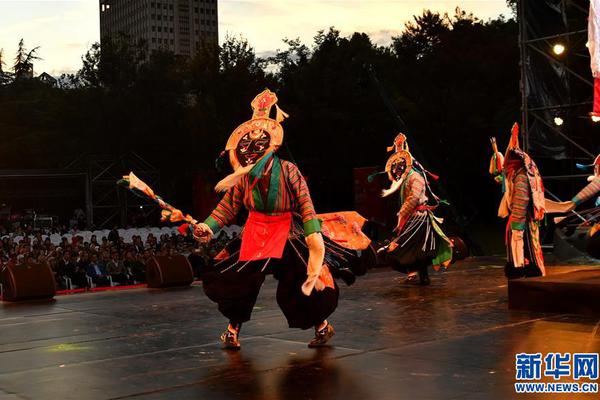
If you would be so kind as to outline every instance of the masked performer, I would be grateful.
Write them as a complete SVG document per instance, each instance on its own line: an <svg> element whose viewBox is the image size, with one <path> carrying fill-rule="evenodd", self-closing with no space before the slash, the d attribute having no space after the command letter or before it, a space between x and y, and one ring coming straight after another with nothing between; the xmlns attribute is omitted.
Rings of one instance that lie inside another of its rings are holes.
<svg viewBox="0 0 600 400"><path fill-rule="evenodd" d="M504 194L499 208L498 215L503 218L508 217L506 231L507 263L505 267L505 275L510 279L545 275L544 260L539 235L540 221L544 218L545 212L544 186L537 167L529 155L520 149L518 140L519 130L518 124L514 124L509 144L504 157L494 155L495 167L490 169L492 173L497 175L496 180L504 183Z"/></svg>
<svg viewBox="0 0 600 400"><path fill-rule="evenodd" d="M450 264L452 256L452 243L443 232L440 226L441 220L435 217L433 212L439 204L439 198L431 191L427 178L428 172L415 161L409 151L405 136L399 133L394 142L394 146L387 150L396 150L386 163L386 170L389 179L392 183L391 187L383 192L384 198L400 190L401 205L395 230L396 236L387 247L380 249L386 251L388 260L396 270L411 275L418 273L422 285L430 284L428 269L432 265L437 271L441 265L446 267ZM436 201L436 205L428 205L428 196Z"/></svg>
<svg viewBox="0 0 600 400"><path fill-rule="evenodd" d="M253 118L239 126L231 135L225 147L235 172L217 184L217 190L226 192L224 197L205 222L195 226L194 233L196 237L206 240L232 221L243 206L250 211L240 239L229 243L217 258L216 265L203 275L203 286L208 297L218 304L219 311L229 319L229 325L220 337L226 348L236 349L240 348L239 335L242 324L249 320L265 275L271 272L278 281L277 301L291 328L315 328L315 336L308 347L322 346L336 333L326 319L337 307L339 290L324 259L346 251L333 243L334 252L326 251L320 222L316 215L307 185L296 165L280 159L275 153L283 141L283 129L280 123L287 116L276 106L277 96L266 89L252 101ZM276 119L269 118L273 105L277 111Z"/></svg>

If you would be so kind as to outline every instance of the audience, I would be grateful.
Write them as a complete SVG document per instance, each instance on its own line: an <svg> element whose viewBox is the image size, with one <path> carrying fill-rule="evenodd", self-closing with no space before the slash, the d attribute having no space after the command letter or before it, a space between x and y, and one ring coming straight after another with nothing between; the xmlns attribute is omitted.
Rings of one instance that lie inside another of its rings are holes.
<svg viewBox="0 0 600 400"><path fill-rule="evenodd" d="M126 243L116 227L106 236L99 237L92 235L87 242L74 230L70 238L62 237L58 245L53 244L47 235L69 233L63 228L43 231L34 231L28 227L16 229L12 233L4 227L0 244L0 269L12 264L17 265L25 263L47 263L54 271L58 289L87 288L94 286L124 285L146 282L145 266L154 255L184 255L190 260L196 277L199 277L201 271L229 240L224 234L207 245L200 244L188 237L176 234L163 234L158 238L150 232L144 240L138 235L133 236L130 243Z"/></svg>

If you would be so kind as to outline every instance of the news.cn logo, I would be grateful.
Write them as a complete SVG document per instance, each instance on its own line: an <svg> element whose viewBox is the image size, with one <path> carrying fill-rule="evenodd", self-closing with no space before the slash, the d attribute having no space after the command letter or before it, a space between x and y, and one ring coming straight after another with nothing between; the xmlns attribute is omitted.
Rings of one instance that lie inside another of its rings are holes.
<svg viewBox="0 0 600 400"><path fill-rule="evenodd" d="M515 357L516 378L515 389L516 393L598 393L598 382L593 382L599 379L599 353L548 353L543 357L542 353L517 353ZM543 377L552 378L552 382L539 382ZM580 379L589 380L580 383Z"/></svg>

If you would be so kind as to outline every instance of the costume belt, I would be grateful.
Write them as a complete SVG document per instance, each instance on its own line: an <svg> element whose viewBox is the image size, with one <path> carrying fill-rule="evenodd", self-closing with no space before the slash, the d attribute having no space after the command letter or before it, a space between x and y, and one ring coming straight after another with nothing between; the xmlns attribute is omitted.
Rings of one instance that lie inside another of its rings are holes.
<svg viewBox="0 0 600 400"><path fill-rule="evenodd" d="M416 207L415 211L417 212L422 211L433 211L438 207L436 206L431 206L424 204Z"/></svg>

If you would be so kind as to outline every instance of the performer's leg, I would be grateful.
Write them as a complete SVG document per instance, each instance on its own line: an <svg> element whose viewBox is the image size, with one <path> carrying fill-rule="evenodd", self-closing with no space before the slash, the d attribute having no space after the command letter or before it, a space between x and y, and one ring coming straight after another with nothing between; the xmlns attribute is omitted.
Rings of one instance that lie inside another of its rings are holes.
<svg viewBox="0 0 600 400"><path fill-rule="evenodd" d="M419 268L418 272L421 285L425 286L430 284L429 273L428 275L428 270L430 263L428 260L427 263L422 263Z"/></svg>
<svg viewBox="0 0 600 400"><path fill-rule="evenodd" d="M333 313L337 306L339 294L339 289L336 284L335 289L327 288L321 291L313 290L310 296L304 295L301 290L301 286L306 278L306 266L288 243L284 255L279 266L273 268L275 276L278 281L277 296L277 301L288 322L290 328L310 329L322 325L327 318ZM297 248L300 252L300 248L296 245Z"/></svg>
<svg viewBox="0 0 600 400"><path fill-rule="evenodd" d="M308 347L313 348L324 346L335 334L335 331L332 325L326 320L320 324L315 326L315 337L309 342Z"/></svg>
<svg viewBox="0 0 600 400"><path fill-rule="evenodd" d="M210 299L218 304L218 309L230 322L227 330L220 336L226 348L234 349L239 348L238 336L242 323L249 321L260 290L265 278L265 274L261 269L264 263L256 262L251 262L242 267L243 263L223 272L220 270L214 270L203 275L203 287L205 292Z"/></svg>

